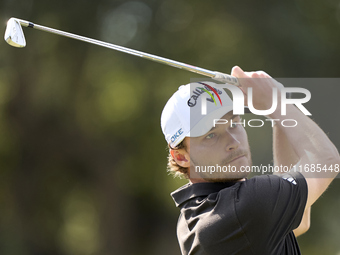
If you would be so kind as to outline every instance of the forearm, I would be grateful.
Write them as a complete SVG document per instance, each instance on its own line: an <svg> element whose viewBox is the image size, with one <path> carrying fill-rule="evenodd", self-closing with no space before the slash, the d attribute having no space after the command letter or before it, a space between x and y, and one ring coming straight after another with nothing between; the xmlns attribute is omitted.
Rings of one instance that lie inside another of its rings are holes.
<svg viewBox="0 0 340 255"><path fill-rule="evenodd" d="M308 117L293 106L289 106L287 109L287 115L283 116L274 113L270 118L278 119L278 122L284 119L293 119L297 121L298 125L295 127L284 127L277 123L277 129L284 135L298 157L300 167L297 169L292 169L292 171L300 171L305 176L308 186L308 198L306 208L310 207L320 196L327 188L332 181L336 176L338 171L308 171L312 164L321 166L327 169L334 168L335 166L339 167L340 161L339 153L336 148L323 131Z"/></svg>
<svg viewBox="0 0 340 255"><path fill-rule="evenodd" d="M278 128L278 125L274 125L273 130L273 154L274 166L288 166L295 165L299 160L299 159L295 152L293 148L282 129Z"/></svg>
<svg viewBox="0 0 340 255"><path fill-rule="evenodd" d="M336 148L323 131L310 118L306 116L299 110L291 105L287 105L287 115L281 115L279 111L274 112L270 117L277 120L276 131L276 135L284 138L281 142L284 144L289 144L297 156L299 160L303 160L310 163L317 163L326 164L338 162L339 158L339 154ZM280 122L285 119L294 119L298 123L296 127L283 127Z"/></svg>

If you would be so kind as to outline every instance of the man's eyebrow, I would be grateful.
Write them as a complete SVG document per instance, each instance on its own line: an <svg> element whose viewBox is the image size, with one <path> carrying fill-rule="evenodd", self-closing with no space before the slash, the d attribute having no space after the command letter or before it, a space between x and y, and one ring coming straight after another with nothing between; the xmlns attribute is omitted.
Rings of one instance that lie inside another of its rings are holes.
<svg viewBox="0 0 340 255"><path fill-rule="evenodd" d="M230 117L231 120L235 118L241 116L239 115L232 115L231 119ZM216 127L212 127L207 133L208 133L214 130L215 128L216 130Z"/></svg>
<svg viewBox="0 0 340 255"><path fill-rule="evenodd" d="M215 128L216 130L216 127L212 127L207 133L208 133L214 130Z"/></svg>

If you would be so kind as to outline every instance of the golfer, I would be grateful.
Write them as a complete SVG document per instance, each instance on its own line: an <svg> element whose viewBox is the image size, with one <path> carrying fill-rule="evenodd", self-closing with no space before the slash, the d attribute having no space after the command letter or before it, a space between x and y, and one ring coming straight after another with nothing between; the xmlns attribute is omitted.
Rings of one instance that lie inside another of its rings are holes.
<svg viewBox="0 0 340 255"><path fill-rule="evenodd" d="M322 130L296 106L287 104L286 115L282 115L280 89L282 85L263 72L244 72L240 67L234 67L231 74L240 80L240 89L244 94L244 98L252 97L252 106L258 110L269 110L272 106L273 89L278 88L278 102L276 110L267 116L269 122L273 127L273 166L283 166L289 170L283 173L260 175L247 179L250 171L243 171L251 168L252 164L247 135L241 115L233 115L233 102L223 88L211 82L202 82L181 86L168 101L162 112L161 121L162 130L169 147L169 172L186 177L190 182L171 194L180 212L177 228L177 236L182 254L199 255L218 255L245 254L262 255L301 254L296 237L307 231L310 225L310 217L311 207L327 188L339 171L340 160L338 151ZM293 127L288 127L281 124L286 119L295 120L297 125ZM248 88L252 88L252 95L248 95Z"/></svg>

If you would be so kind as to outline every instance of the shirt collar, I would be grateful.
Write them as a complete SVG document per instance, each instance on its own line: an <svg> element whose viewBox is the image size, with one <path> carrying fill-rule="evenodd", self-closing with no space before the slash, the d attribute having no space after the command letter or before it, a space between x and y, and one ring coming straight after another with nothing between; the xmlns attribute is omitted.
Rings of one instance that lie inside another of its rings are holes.
<svg viewBox="0 0 340 255"><path fill-rule="evenodd" d="M218 192L223 189L229 187L234 186L235 182L213 183L205 182L207 183L197 183L193 184L189 183L181 187L175 191L171 193L171 195L176 205L176 207L178 207L183 203L193 198L201 196L208 196L209 194Z"/></svg>

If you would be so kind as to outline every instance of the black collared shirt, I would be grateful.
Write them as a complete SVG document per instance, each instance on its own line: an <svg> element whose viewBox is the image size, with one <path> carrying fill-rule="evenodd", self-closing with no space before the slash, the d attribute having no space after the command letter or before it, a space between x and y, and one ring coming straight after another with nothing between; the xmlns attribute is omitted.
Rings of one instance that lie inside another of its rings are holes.
<svg viewBox="0 0 340 255"><path fill-rule="evenodd" d="M295 237L292 231L299 226L303 215L307 199L307 182L300 173L294 173L289 176L264 175L254 177L248 180L234 183L206 183L188 184L180 188L171 194L177 206L181 212L177 227L177 235L182 255L230 255L234 254L241 255L281 255L285 254L294 255L301 254Z"/></svg>

